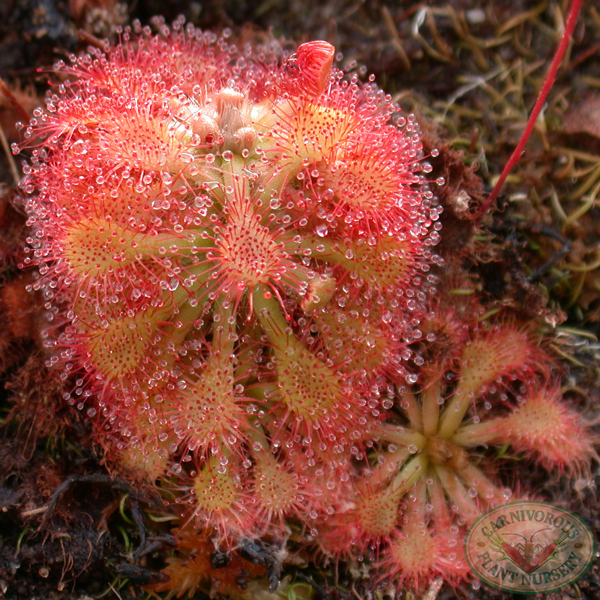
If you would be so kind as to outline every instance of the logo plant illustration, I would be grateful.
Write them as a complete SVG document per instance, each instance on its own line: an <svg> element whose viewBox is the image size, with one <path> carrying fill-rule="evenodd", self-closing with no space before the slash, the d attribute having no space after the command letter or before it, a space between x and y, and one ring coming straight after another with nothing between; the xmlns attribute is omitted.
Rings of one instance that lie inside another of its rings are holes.
<svg viewBox="0 0 600 600"><path fill-rule="evenodd" d="M65 382L64 400L85 413L114 473L169 490L183 516L178 553L164 571L172 578L153 589L179 595L196 588L211 569L208 547L240 548L249 539L287 540L291 525L302 530L314 556L355 559L373 551L379 579L420 590L438 575L454 584L469 576L460 552L463 529L481 513L511 496L480 461L483 446L508 444L547 469L573 475L587 472L595 440L584 420L563 402L558 384L549 378L552 362L532 331L505 318L482 322L476 302L469 318L435 304L442 260L437 254L441 213L417 122L373 83L334 67L335 49L325 41L307 42L285 59L265 48L237 47L224 38L177 22L170 28L160 22L158 35L138 25L124 31L118 44L54 65L58 83L25 129L23 147L33 151L22 182L31 232L26 262L40 271L32 288L43 294L49 324L45 332L49 366L59 370Z"/></svg>

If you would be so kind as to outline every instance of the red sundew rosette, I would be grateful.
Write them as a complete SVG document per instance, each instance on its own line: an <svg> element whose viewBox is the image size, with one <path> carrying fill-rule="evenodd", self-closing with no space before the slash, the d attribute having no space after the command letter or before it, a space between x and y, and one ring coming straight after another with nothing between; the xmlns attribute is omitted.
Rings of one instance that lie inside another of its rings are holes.
<svg viewBox="0 0 600 600"><path fill-rule="evenodd" d="M70 401L93 396L103 415L107 454L154 480L173 461L195 506L191 514L227 535L239 536L256 526L256 514L279 524L290 515L297 519L307 506L289 495L287 503L251 493L253 482L270 472L273 486L290 484L297 467L279 474L250 451L257 435L265 453L280 446L306 460L309 468L336 464L329 475L347 476L352 454L361 454L374 425L383 420L378 390L402 376L397 352L416 336L426 297L422 273L430 260L429 194L417 174L421 147L414 125L399 128L388 122L399 110L371 84L348 83L332 65L334 49L323 41L300 46L296 58L281 65L248 55L243 61L227 42L175 25L175 31L124 33L120 44L57 69L75 79L51 97L46 111L31 125L29 145L42 144L24 187L39 189L27 205L34 225L33 260L43 274L37 285L44 290L59 327L48 335L66 375L80 374ZM373 362L350 364L334 355L338 333L303 332L300 318L327 326L327 309L333 301L337 320L347 310L354 324L342 337L360 357L361 319L369 336L378 334L381 350ZM377 384L361 373L374 367ZM213 492L221 504L210 504ZM250 506L259 500L258 514Z"/></svg>

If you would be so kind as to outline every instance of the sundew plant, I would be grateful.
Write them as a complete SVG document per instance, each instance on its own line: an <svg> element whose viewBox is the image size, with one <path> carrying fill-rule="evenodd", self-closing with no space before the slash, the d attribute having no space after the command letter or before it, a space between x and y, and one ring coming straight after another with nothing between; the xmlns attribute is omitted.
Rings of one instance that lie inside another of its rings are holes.
<svg viewBox="0 0 600 600"><path fill-rule="evenodd" d="M542 384L552 363L532 332L501 320L487 329L476 320L432 309L444 263L434 250L440 239L440 208L428 160L415 116L405 115L375 83L335 67L335 49L325 41L306 42L287 58L266 47L242 46L178 22L169 27L159 21L157 34L137 24L121 33L119 42L54 65L54 88L24 131L23 149L32 151L22 183L31 232L26 263L37 267L40 276L31 287L43 294L48 322L45 333L49 367L59 370L65 383L64 401L80 410L92 425L111 469L125 478L168 489L188 526L230 550L246 539L265 538L283 543L293 525L315 557L355 558L375 549L383 578L418 589L437 574L455 584L468 575L460 553L460 537L470 520L511 495L487 475L469 453L484 444L510 444L549 469L583 473L595 451L587 425L561 402L558 388ZM532 395L505 403L504 413L485 423L473 421L469 410L497 384L512 388L506 381L525 381ZM447 360L428 365L416 345L429 345L450 328L455 332ZM181 569L195 569L188 557L168 567L172 581L156 588L184 593L198 577L181 578ZM554 437L554 446L533 435L522 423L540 418ZM565 454L563 439L578 437L578 445Z"/></svg>

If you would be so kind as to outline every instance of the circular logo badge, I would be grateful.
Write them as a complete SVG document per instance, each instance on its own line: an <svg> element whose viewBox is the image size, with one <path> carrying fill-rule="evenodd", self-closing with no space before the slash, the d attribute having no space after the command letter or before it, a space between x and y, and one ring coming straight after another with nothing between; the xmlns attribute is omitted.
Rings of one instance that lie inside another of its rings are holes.
<svg viewBox="0 0 600 600"><path fill-rule="evenodd" d="M528 501L518 501L496 507L476 520L470 528L465 538L464 549L467 562L477 577L491 586L502 590L522 594L536 594L550 592L571 584L582 576L591 565L595 555L595 542L591 531L581 518L567 510L544 502Z"/></svg>

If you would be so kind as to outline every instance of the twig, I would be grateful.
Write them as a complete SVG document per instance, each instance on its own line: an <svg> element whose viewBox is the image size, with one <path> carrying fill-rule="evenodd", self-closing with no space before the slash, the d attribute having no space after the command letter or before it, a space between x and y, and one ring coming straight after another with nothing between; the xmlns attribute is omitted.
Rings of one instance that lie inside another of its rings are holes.
<svg viewBox="0 0 600 600"><path fill-rule="evenodd" d="M555 240L562 244L562 247L546 262L531 273L529 277L529 281L533 282L537 280L548 271L571 251L572 247L572 242L548 227L541 225L535 225L529 228L531 232L540 234Z"/></svg>
<svg viewBox="0 0 600 600"><path fill-rule="evenodd" d="M25 109L9 88L2 78L0 78L0 89L2 92L17 111L25 122L28 123L30 119L29 115Z"/></svg>
<svg viewBox="0 0 600 600"><path fill-rule="evenodd" d="M407 70L411 70L411 62L403 46L402 41L399 35L392 16L387 6L383 6L381 10L386 26L392 38L392 44L396 50L404 66Z"/></svg>
<svg viewBox="0 0 600 600"><path fill-rule="evenodd" d="M0 142L6 155L7 159L15 185L19 185L20 177L17 168L5 135L4 130L0 123Z"/></svg>

